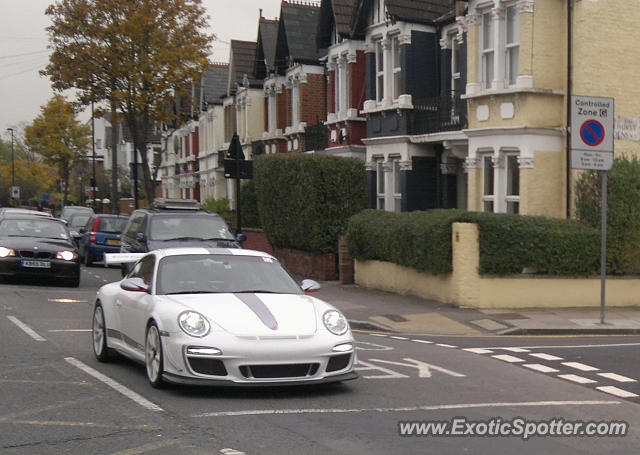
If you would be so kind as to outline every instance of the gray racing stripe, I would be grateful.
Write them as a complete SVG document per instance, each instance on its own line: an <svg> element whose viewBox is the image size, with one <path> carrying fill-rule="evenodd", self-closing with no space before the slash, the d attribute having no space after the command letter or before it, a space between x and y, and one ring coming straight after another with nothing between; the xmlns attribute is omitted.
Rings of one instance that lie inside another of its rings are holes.
<svg viewBox="0 0 640 455"><path fill-rule="evenodd" d="M258 298L255 294L248 294L242 293L233 295L236 297L248 306L260 319L267 327L273 330L277 330L278 324L274 316L264 302Z"/></svg>

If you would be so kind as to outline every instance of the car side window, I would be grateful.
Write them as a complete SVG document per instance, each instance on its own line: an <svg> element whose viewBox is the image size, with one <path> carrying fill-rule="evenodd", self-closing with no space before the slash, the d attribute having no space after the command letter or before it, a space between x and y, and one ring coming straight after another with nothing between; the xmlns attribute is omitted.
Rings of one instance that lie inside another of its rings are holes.
<svg viewBox="0 0 640 455"><path fill-rule="evenodd" d="M135 238L137 232L141 232L141 225L144 218L144 214L140 213L132 215L130 222L126 231L126 236L130 237Z"/></svg>
<svg viewBox="0 0 640 455"><path fill-rule="evenodd" d="M149 255L142 258L134 267L127 277L132 278L141 278L146 285L150 286L152 282L155 262L155 258L153 255Z"/></svg>

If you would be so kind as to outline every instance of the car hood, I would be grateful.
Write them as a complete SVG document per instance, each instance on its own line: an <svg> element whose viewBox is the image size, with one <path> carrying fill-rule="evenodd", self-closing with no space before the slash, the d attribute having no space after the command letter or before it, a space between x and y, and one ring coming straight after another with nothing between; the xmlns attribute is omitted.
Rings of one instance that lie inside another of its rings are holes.
<svg viewBox="0 0 640 455"><path fill-rule="evenodd" d="M221 328L228 332L238 336L310 336L316 332L317 325L314 299L303 294L231 293L207 294L165 296L165 298L192 310L199 312Z"/></svg>
<svg viewBox="0 0 640 455"><path fill-rule="evenodd" d="M32 250L37 247L38 250L47 251L75 250L75 247L68 240L60 239L41 238L31 237L2 237L0 240L0 246L4 246L16 250Z"/></svg>

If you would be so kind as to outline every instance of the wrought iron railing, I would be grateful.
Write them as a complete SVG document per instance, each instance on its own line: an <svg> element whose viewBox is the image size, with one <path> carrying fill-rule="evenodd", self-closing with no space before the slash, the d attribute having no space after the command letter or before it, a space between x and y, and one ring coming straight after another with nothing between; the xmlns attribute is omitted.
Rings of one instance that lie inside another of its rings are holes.
<svg viewBox="0 0 640 455"><path fill-rule="evenodd" d="M412 134L425 134L438 132L459 130L467 127L467 120L466 101L460 98L460 94L451 92L451 94L428 99L426 103L418 105L414 104L413 109L410 115L410 128Z"/></svg>

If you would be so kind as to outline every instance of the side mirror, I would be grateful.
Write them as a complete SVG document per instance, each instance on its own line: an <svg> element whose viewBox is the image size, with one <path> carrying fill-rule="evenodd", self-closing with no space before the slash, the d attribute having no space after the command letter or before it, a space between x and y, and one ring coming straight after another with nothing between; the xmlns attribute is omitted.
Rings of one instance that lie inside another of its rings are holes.
<svg viewBox="0 0 640 455"><path fill-rule="evenodd" d="M239 243L242 243L246 241L247 239L246 235L243 233L241 232L237 234L236 239Z"/></svg>
<svg viewBox="0 0 640 455"><path fill-rule="evenodd" d="M137 277L132 278L128 278L123 280L120 284L120 286L123 290L133 292L142 292L149 293L149 288L142 279Z"/></svg>
<svg viewBox="0 0 640 455"><path fill-rule="evenodd" d="M313 280L309 279L304 279L301 284L301 287L304 292L308 293L312 293L318 291L321 287L319 283Z"/></svg>
<svg viewBox="0 0 640 455"><path fill-rule="evenodd" d="M144 242L146 241L146 237L142 232L141 234L140 232L136 234L136 240L139 242Z"/></svg>

